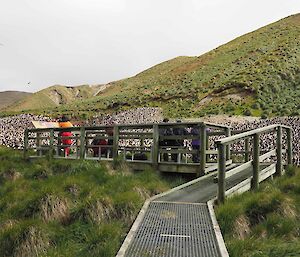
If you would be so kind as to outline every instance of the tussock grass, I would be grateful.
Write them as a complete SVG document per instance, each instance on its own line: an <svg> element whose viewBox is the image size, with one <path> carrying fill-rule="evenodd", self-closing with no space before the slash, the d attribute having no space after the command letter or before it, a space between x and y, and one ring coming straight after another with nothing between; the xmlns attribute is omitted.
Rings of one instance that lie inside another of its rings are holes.
<svg viewBox="0 0 300 257"><path fill-rule="evenodd" d="M239 195L227 200L225 204L218 207L216 211L218 221L225 239L231 257L250 256L270 256L274 257L278 256L300 256L300 169L290 167L285 176L276 179L262 184L257 192L249 192Z"/></svg>
<svg viewBox="0 0 300 257"><path fill-rule="evenodd" d="M0 257L15 256L95 256L115 256L125 236L146 198L166 190L182 182L179 178L175 183L159 176L154 172L150 170L143 172L135 173L129 170L121 161L116 166L108 164L90 161L77 161L57 160L49 161L44 159L24 161L20 152L0 147L0 241Z"/></svg>

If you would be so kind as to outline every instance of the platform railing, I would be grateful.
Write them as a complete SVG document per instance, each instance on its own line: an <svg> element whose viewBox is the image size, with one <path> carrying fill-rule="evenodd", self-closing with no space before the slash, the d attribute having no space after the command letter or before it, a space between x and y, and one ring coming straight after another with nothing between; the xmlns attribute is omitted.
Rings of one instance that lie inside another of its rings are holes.
<svg viewBox="0 0 300 257"><path fill-rule="evenodd" d="M179 123L126 124L107 126L81 127L61 128L33 129L26 129L24 139L24 156L28 157L29 150L34 150L35 156L30 156L35 158L48 156L50 158L87 159L112 161L121 158L128 162L137 162L151 164L155 169L160 165L177 165L195 166L197 175L201 175L205 174L205 169L209 162L217 162L217 150L209 148L209 142L216 136L229 136L231 133L231 127L216 124L199 122L183 122ZM186 131L186 133L180 134L163 135L162 131L169 128ZM199 149L192 149L191 144L192 140L200 140ZM71 147L72 155L66 157L63 150L67 147ZM62 142L67 139L72 139L72 145L63 145ZM195 136L190 133L193 128L197 128L198 132ZM226 159L229 160L230 156L229 148L226 148ZM61 132L71 132L72 136L62 136ZM108 144L95 143L96 138L100 142L105 139ZM193 155L197 155L197 161L193 161ZM170 142L166 145L162 145L161 142L166 142ZM179 145L173 142L184 142ZM167 160L162 157L167 155ZM176 159L172 157L176 155Z"/></svg>
<svg viewBox="0 0 300 257"><path fill-rule="evenodd" d="M275 174L281 176L283 173L283 154L287 154L286 165L292 164L292 128L284 125L272 125L265 127L256 129L231 136L215 141L218 149L218 202L222 203L225 201L226 183L226 179L238 173L252 168L252 177L249 179L250 188L254 190L258 188L261 181ZM231 152L230 146L235 143L244 139L245 146L245 150L238 153L244 153L244 158L245 162L226 172L226 160L228 153L228 147ZM260 135L272 133L276 134L275 149L261 153L260 144ZM283 130L286 130L286 149L283 149ZM252 149L250 149L250 140L252 143ZM262 165L264 165L264 169L260 170ZM276 156L276 161L272 160ZM267 158L271 161L266 162ZM249 185L244 183L246 187ZM250 155L252 158L250 161Z"/></svg>

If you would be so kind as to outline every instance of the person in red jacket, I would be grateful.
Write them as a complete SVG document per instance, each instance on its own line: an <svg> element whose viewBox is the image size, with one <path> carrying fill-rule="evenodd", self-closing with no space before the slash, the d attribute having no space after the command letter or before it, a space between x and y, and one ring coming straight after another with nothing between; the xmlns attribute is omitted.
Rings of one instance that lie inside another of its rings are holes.
<svg viewBox="0 0 300 257"><path fill-rule="evenodd" d="M70 152L70 147L69 147L72 143L72 139L70 138L64 138L66 137L70 137L72 136L72 132L66 131L64 131L60 133L61 139L61 141L64 146L64 152L65 156L69 156ZM59 120L59 125L62 129L63 128L73 127L72 123L69 120L67 116L63 115L60 121Z"/></svg>

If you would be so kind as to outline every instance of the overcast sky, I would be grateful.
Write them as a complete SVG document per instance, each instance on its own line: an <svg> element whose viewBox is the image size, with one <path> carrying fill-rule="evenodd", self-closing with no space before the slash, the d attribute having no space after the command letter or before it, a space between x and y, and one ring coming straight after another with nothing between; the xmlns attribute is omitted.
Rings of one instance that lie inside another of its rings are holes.
<svg viewBox="0 0 300 257"><path fill-rule="evenodd" d="M295 0L0 0L0 91L9 90L16 90L33 92L54 84L74 85L87 84L100 84L132 76L160 62L182 55L194 56L202 54L241 35L290 15L300 12L300 0Z"/></svg>

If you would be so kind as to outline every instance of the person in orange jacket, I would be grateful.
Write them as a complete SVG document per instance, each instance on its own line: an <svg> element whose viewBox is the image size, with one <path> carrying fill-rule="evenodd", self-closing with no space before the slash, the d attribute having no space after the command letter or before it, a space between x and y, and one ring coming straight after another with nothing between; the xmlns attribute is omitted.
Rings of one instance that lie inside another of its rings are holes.
<svg viewBox="0 0 300 257"><path fill-rule="evenodd" d="M70 147L69 147L72 143L72 139L70 138L63 138L66 137L70 137L72 136L72 132L66 131L64 131L60 133L60 134L62 141L63 146L64 144L64 152L65 156L68 156L70 152ZM59 126L62 128L66 128L73 127L72 123L69 120L67 116L63 115L60 121L59 122Z"/></svg>

